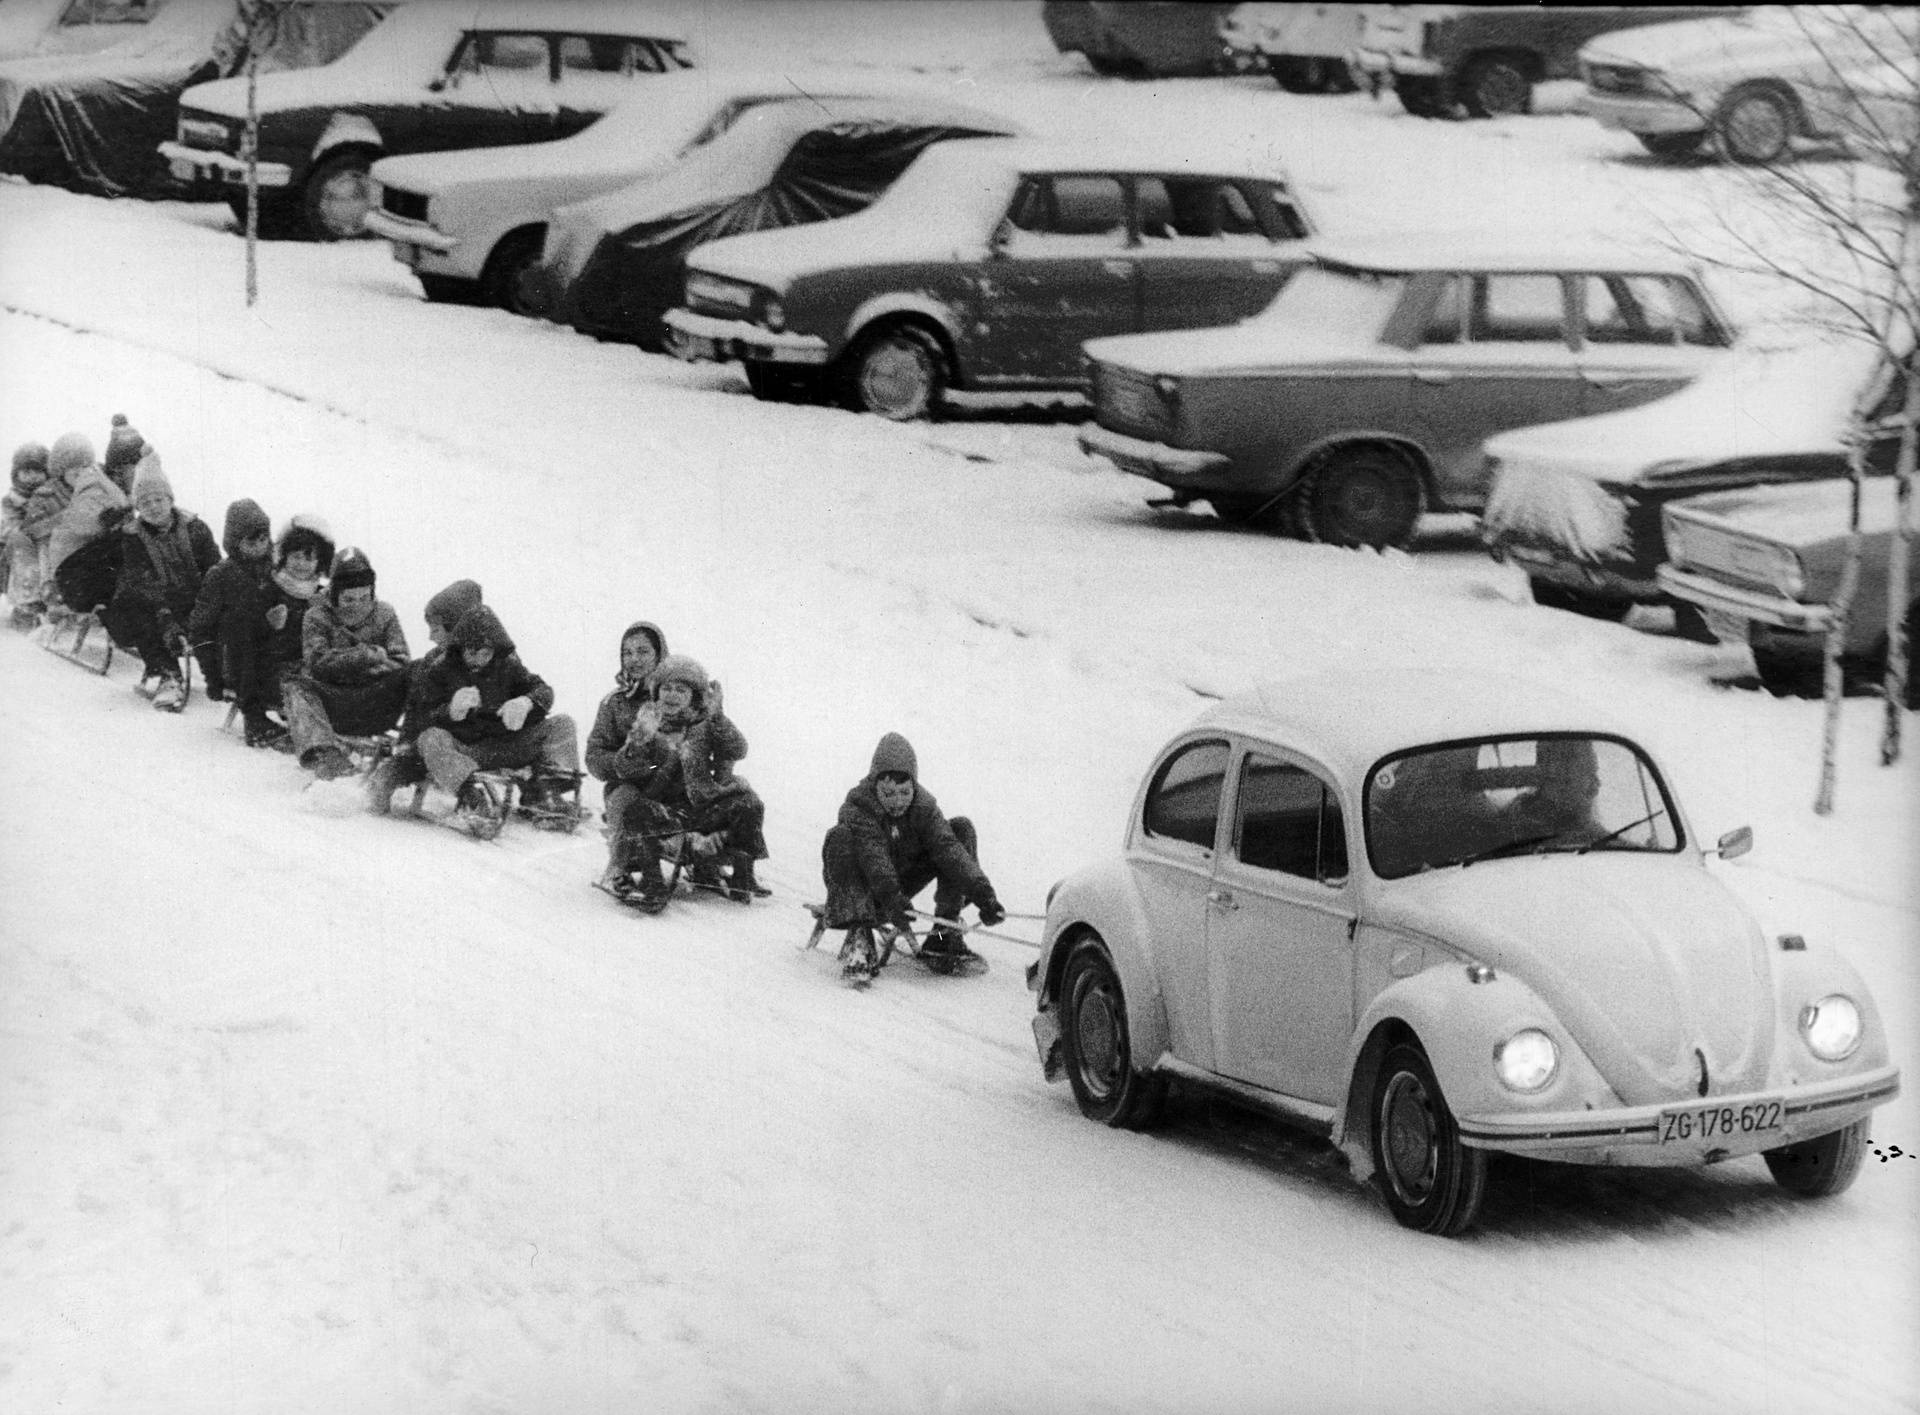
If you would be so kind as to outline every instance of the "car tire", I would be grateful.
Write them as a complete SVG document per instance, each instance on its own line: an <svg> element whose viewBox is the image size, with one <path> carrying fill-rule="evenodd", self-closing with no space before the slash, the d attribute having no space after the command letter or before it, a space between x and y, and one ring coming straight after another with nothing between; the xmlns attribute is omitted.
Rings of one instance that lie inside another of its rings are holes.
<svg viewBox="0 0 1920 1415"><path fill-rule="evenodd" d="M1075 943L1065 965L1060 994L1062 1050L1067 1075L1078 1106L1087 1117L1112 1127L1143 1130L1153 1126L1163 1111L1168 1085L1166 1076L1135 1070L1123 990L1104 946L1097 936L1089 935Z"/></svg>
<svg viewBox="0 0 1920 1415"><path fill-rule="evenodd" d="M482 302L524 317L539 317L543 306L528 287L528 278L540 262L545 236L544 226L515 231L498 243L488 258L479 279L479 295Z"/></svg>
<svg viewBox="0 0 1920 1415"><path fill-rule="evenodd" d="M945 354L937 339L919 327L895 324L863 338L851 354L846 379L848 402L856 411L866 411L894 421L911 421L929 417L936 411L948 377Z"/></svg>
<svg viewBox="0 0 1920 1415"><path fill-rule="evenodd" d="M1383 446L1363 445L1336 450L1320 462L1298 494L1305 527L1313 541L1350 548L1403 546L1411 540L1425 506L1425 490L1419 473L1403 456Z"/></svg>
<svg viewBox="0 0 1920 1415"><path fill-rule="evenodd" d="M1455 1122L1423 1051L1413 1043L1399 1043L1390 1048L1381 1062L1371 1101L1372 1148L1378 1186L1395 1219L1409 1229L1439 1236L1455 1235L1469 1226L1478 1213L1485 1189L1487 1164L1485 1152L1461 1144Z"/></svg>
<svg viewBox="0 0 1920 1415"><path fill-rule="evenodd" d="M1462 104L1469 117L1484 118L1525 115L1532 111L1534 86L1521 57L1509 54L1493 54L1478 56L1465 67L1457 90Z"/></svg>
<svg viewBox="0 0 1920 1415"><path fill-rule="evenodd" d="M1535 603L1547 608L1564 611L1608 622L1622 622L1632 609L1632 601L1624 598L1597 595L1571 589L1546 580L1530 577L1529 586Z"/></svg>
<svg viewBox="0 0 1920 1415"><path fill-rule="evenodd" d="M1731 161L1745 165L1771 165L1792 154L1792 142L1800 126L1796 109L1790 99L1772 88L1743 89L1727 96L1715 111L1714 130L1724 154Z"/></svg>
<svg viewBox="0 0 1920 1415"><path fill-rule="evenodd" d="M1443 118L1451 116L1454 102L1450 88L1443 76L1396 76L1394 82L1395 93L1405 111L1416 118Z"/></svg>
<svg viewBox="0 0 1920 1415"><path fill-rule="evenodd" d="M260 239L284 239L299 234L301 214L297 204L276 189L273 193L265 190L259 192L256 233ZM247 198L244 190L227 194L225 201L235 218L237 231L244 238L246 227Z"/></svg>
<svg viewBox="0 0 1920 1415"><path fill-rule="evenodd" d="M1298 498L1290 493L1277 497L1268 494L1209 497L1209 502L1218 517L1227 523L1281 536L1296 536L1298 532L1297 518L1291 512Z"/></svg>
<svg viewBox="0 0 1920 1415"><path fill-rule="evenodd" d="M1702 147L1708 135L1705 129L1690 132L1668 133L1645 133L1636 135L1644 149L1652 156L1666 160L1677 160L1692 156Z"/></svg>
<svg viewBox="0 0 1920 1415"><path fill-rule="evenodd" d="M759 361L748 360L743 365L750 390L757 399L770 402L802 405L821 403L821 380L818 370L810 368L797 368Z"/></svg>
<svg viewBox="0 0 1920 1415"><path fill-rule="evenodd" d="M477 302L477 291L474 282L461 278L416 272L416 277L428 302L456 305L471 305Z"/></svg>
<svg viewBox="0 0 1920 1415"><path fill-rule="evenodd" d="M1763 1157L1776 1185L1797 1197L1820 1198L1838 1194L1850 1186L1860 1171L1870 1136L1870 1118L1863 1118L1846 1127L1822 1136L1765 1151Z"/></svg>
<svg viewBox="0 0 1920 1415"><path fill-rule="evenodd" d="M306 234L321 242L364 237L364 218L373 205L373 186L370 174L372 156L361 150L332 155L315 166L303 187L301 208Z"/></svg>
<svg viewBox="0 0 1920 1415"><path fill-rule="evenodd" d="M1763 688L1773 696L1810 699L1822 697L1824 688L1824 665L1801 654L1780 654L1755 641L1750 646L1757 676Z"/></svg>

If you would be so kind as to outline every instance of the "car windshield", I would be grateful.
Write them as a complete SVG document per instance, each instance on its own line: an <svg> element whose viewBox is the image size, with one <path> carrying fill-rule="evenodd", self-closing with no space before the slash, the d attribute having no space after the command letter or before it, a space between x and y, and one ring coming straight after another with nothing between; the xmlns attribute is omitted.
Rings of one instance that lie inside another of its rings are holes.
<svg viewBox="0 0 1920 1415"><path fill-rule="evenodd" d="M1663 782L1650 762L1634 746L1615 738L1568 734L1477 739L1420 749L1384 758L1369 774L1365 797L1366 841L1375 874L1390 879L1448 866L1467 867L1484 860L1521 855L1599 851L1674 852L1682 845L1679 821Z"/></svg>
<svg viewBox="0 0 1920 1415"><path fill-rule="evenodd" d="M1407 277L1319 264L1302 270L1293 276L1264 311L1254 317L1256 323L1310 329L1319 335L1329 330L1345 330L1370 339L1382 329L1397 305Z"/></svg>

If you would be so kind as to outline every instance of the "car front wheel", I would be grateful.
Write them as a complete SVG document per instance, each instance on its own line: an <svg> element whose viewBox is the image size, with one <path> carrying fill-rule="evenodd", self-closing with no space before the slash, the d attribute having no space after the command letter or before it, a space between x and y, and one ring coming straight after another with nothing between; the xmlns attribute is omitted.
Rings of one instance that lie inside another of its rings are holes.
<svg viewBox="0 0 1920 1415"><path fill-rule="evenodd" d="M479 282L479 291L483 302L526 317L538 317L542 307L530 279L541 258L545 233L543 228L518 231L501 241L488 259Z"/></svg>
<svg viewBox="0 0 1920 1415"><path fill-rule="evenodd" d="M349 152L327 158L316 166L303 188L303 206L307 231L315 240L330 241L357 238L364 234L364 221L373 204L373 186L370 172L371 158L364 152Z"/></svg>
<svg viewBox="0 0 1920 1415"><path fill-rule="evenodd" d="M849 400L856 410L871 412L891 420L910 421L928 416L936 407L947 380L946 358L936 339L924 331L910 326L893 326L864 339L855 351L849 371Z"/></svg>
<svg viewBox="0 0 1920 1415"><path fill-rule="evenodd" d="M1419 76L1396 76L1394 83L1395 92L1406 112L1413 116L1424 118L1443 118L1450 115L1453 103L1450 87L1443 77Z"/></svg>
<svg viewBox="0 0 1920 1415"><path fill-rule="evenodd" d="M1533 84L1519 59L1506 55L1487 55L1474 60L1464 72L1459 88L1461 100L1469 116L1481 118L1522 115L1531 112L1533 100Z"/></svg>
<svg viewBox="0 0 1920 1415"><path fill-rule="evenodd" d="M1850 1186L1860 1171L1870 1135L1870 1119L1864 1118L1840 1130L1764 1152L1765 1163L1777 1185L1798 1197L1817 1198L1838 1194Z"/></svg>
<svg viewBox="0 0 1920 1415"><path fill-rule="evenodd" d="M1394 1218L1405 1227L1438 1236L1455 1235L1469 1226L1477 1214L1486 1186L1486 1154L1460 1142L1455 1121L1423 1052L1416 1044L1403 1043L1393 1046L1385 1056L1374 1089L1372 1104L1372 1146L1379 1186Z"/></svg>
<svg viewBox="0 0 1920 1415"><path fill-rule="evenodd" d="M1797 125L1793 107L1782 94L1766 89L1750 89L1730 95L1721 105L1715 119L1715 129L1726 155L1736 163L1751 165L1773 164L1789 155Z"/></svg>
<svg viewBox="0 0 1920 1415"><path fill-rule="evenodd" d="M1303 492L1305 525L1315 541L1351 548L1404 546L1412 537L1425 506L1425 492L1419 474L1403 457L1382 446L1363 446L1341 449L1328 456L1312 474Z"/></svg>
<svg viewBox="0 0 1920 1415"><path fill-rule="evenodd" d="M1068 1077L1080 1109L1087 1117L1116 1128L1147 1129L1160 1117L1168 1087L1165 1076L1135 1070L1123 990L1104 947L1098 938L1090 935L1075 944L1066 964L1060 999L1063 1051Z"/></svg>

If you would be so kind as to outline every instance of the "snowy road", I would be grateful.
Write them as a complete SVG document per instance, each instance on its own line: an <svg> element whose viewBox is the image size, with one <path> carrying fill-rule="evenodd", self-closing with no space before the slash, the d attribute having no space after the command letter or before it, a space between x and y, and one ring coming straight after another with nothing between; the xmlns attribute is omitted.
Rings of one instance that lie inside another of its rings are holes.
<svg viewBox="0 0 1920 1415"><path fill-rule="evenodd" d="M161 451L181 501L214 521L241 494L283 519L312 508L368 552L418 649L426 595L471 573L567 711L584 720L610 678L619 627L645 615L722 677L769 815L776 900L748 910L704 901L641 920L588 891L600 842L514 830L488 846L418 823L364 819L346 787L311 788L287 759L243 751L204 702L176 720L10 636L0 641L0 755L10 787L0 873L0 1408L23 1411L1768 1411L1902 1411L1920 1406L1920 1173L1917 768L1876 769L1871 705L1851 705L1837 816L1811 816L1818 710L1708 685L1742 655L1548 612L1444 521L1409 555L1346 555L1145 508L1146 487L1078 454L1070 423L979 420L918 427L752 402L736 379L485 311L431 308L377 246L268 248L259 308L240 305L240 247L209 209L106 203L0 183L0 437L46 441L124 410ZM1194 1097L1153 1137L1095 1128L1037 1071L1020 944L989 939L990 974L959 984L896 966L864 997L841 989L825 953L800 954L820 835L884 729L907 733L942 804L980 823L984 861L1011 908L1036 911L1052 879L1113 842L1145 755L1208 700L1265 673L1390 659L1550 676L1629 718L1671 767L1705 834L1752 822L1759 848L1721 873L1769 923L1839 942L1876 988L1910 1092L1877 1118L1880 1152L1848 1195L1823 1205L1787 1200L1755 1160L1693 1174L1500 1165L1481 1229L1453 1243L1403 1233L1325 1147ZM1558 190L1618 145L1568 118L1457 128L1396 124L1358 100L1323 109L1259 92L1392 162L1381 181L1417 182L1437 132L1482 145L1526 191ZM1626 171L1652 204L1672 173Z"/></svg>

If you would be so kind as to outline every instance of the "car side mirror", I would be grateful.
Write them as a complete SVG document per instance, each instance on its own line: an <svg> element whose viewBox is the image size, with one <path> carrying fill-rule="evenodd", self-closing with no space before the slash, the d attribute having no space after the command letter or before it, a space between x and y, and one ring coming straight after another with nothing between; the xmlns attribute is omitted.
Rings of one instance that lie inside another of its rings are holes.
<svg viewBox="0 0 1920 1415"><path fill-rule="evenodd" d="M989 254L996 256L1003 255L1012 237L1014 228L1010 218L1002 218L993 231L988 244Z"/></svg>
<svg viewBox="0 0 1920 1415"><path fill-rule="evenodd" d="M1753 848L1753 832L1751 826L1741 826L1721 836L1713 853L1723 859L1732 859L1747 854Z"/></svg>

